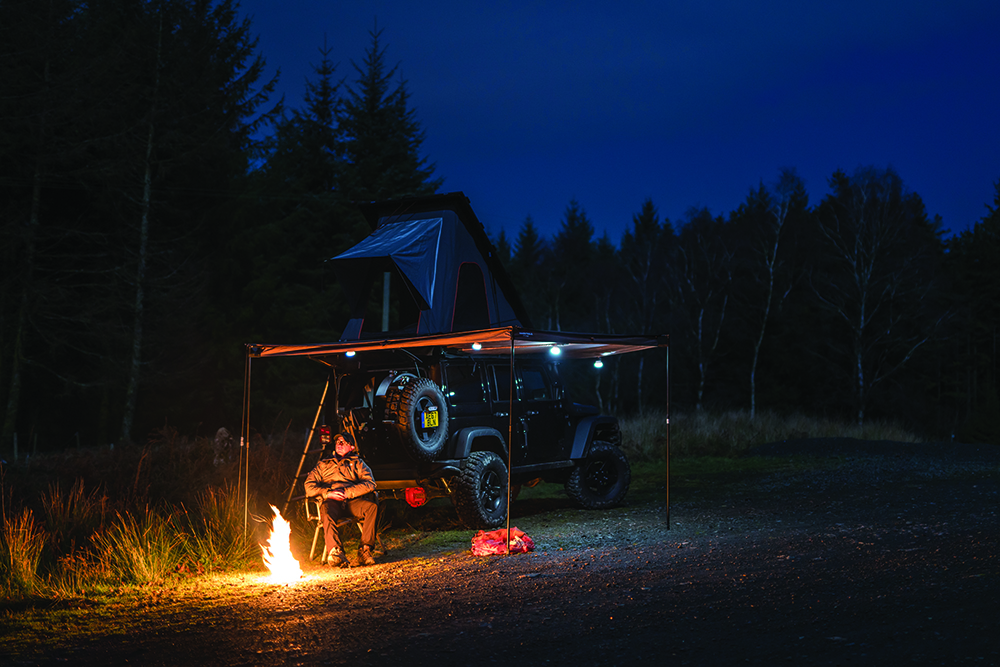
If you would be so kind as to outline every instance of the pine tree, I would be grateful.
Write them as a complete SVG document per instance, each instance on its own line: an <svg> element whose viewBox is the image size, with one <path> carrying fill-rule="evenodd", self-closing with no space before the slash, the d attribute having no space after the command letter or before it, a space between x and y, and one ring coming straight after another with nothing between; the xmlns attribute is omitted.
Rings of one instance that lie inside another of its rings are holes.
<svg viewBox="0 0 1000 667"><path fill-rule="evenodd" d="M548 284L546 258L549 250L540 235L530 214L524 220L516 238L510 266L510 273L512 281L521 298L528 315L532 321L545 328L551 328L548 318L550 311L546 302L544 285Z"/></svg>
<svg viewBox="0 0 1000 667"><path fill-rule="evenodd" d="M566 208L560 230L554 238L552 246L552 273L554 292L551 297L554 308L554 330L586 331L592 302L590 295L593 291L592 265L595 250L592 242L594 227L577 200L572 199Z"/></svg>
<svg viewBox="0 0 1000 667"><path fill-rule="evenodd" d="M331 49L325 45L320 49L321 61L313 67L314 78L307 79L303 109L293 109L290 117L280 121L271 140L271 150L264 169L277 180L271 186L282 189L289 200L304 196L308 198L329 197L337 191L342 177L344 157L343 135L337 116L340 99L340 82L335 80L337 66L330 59Z"/></svg>
<svg viewBox="0 0 1000 667"><path fill-rule="evenodd" d="M443 180L431 178L435 167L419 154L425 134L416 118L416 112L409 107L409 95L405 80L400 80L393 89L392 80L398 70L398 65L387 70L386 47L380 47L381 30L376 29L370 33L372 42L361 67L352 61L358 76L343 103L339 113L340 128L344 133L346 162L342 188L353 201L374 201L406 196L416 196L436 193Z"/></svg>
<svg viewBox="0 0 1000 667"><path fill-rule="evenodd" d="M959 412L970 422L962 430L970 442L990 441L999 444L996 434L1000 427L996 405L997 390L1000 385L997 341L1000 330L1000 255L1000 179L995 184L993 205L987 205L987 214L971 228L950 239L946 259L955 283L955 302L960 314L950 347L955 359L954 393L963 399Z"/></svg>
<svg viewBox="0 0 1000 667"><path fill-rule="evenodd" d="M47 239L32 253L35 270L24 294L41 295L22 337L22 352L31 356L31 385L37 397L65 396L58 422L40 425L35 415L22 416L10 399L4 427L10 431L30 418L30 428L50 437L54 428L83 430L86 441L129 440L145 388L155 388L158 400L147 403L157 412L170 379L199 365L189 340L206 282L203 262L219 229L219 208L245 170L257 121L256 113L274 84L256 87L264 62L254 54L247 21L239 21L234 0L91 0L71 3L44 2L45 9L70 8L59 15L27 14L13 24L0 22L29 44L58 29L57 49L38 55L49 77L36 77L34 93L9 100L13 117L33 116L48 127L32 149L46 172L37 189L17 206L27 212L36 200L33 230ZM21 180L31 173L29 159L16 167ZM33 100L46 100L46 113L34 115ZM5 1L0 12L18 8ZM42 284L59 288L48 295Z"/></svg>

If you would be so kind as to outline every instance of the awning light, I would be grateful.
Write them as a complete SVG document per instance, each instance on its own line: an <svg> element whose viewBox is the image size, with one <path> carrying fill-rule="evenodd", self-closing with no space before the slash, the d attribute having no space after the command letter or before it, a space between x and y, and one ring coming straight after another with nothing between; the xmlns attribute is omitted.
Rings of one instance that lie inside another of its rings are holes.
<svg viewBox="0 0 1000 667"><path fill-rule="evenodd" d="M561 355L561 349L556 345L554 345L550 347L549 352L552 356L557 356Z"/></svg>

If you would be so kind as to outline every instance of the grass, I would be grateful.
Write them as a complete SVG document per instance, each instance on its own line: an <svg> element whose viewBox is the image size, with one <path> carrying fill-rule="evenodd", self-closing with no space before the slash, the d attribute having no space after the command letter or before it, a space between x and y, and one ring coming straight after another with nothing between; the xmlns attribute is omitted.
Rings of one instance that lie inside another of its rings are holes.
<svg viewBox="0 0 1000 667"><path fill-rule="evenodd" d="M199 571L223 568L230 563L244 562L259 554L259 547L244 530L242 525L244 508L236 488L228 485L221 488L210 487L204 490L198 498L197 511L189 513L185 509L184 514L187 524L187 557L196 564ZM252 504L256 505L256 498Z"/></svg>
<svg viewBox="0 0 1000 667"><path fill-rule="evenodd" d="M30 509L24 508L17 515L11 516L4 514L0 536L0 557L4 566L0 574L0 587L15 594L22 595L32 595L43 589L38 574L38 565L41 559L46 539L45 531L36 522Z"/></svg>
<svg viewBox="0 0 1000 667"><path fill-rule="evenodd" d="M158 511L147 506L134 512L119 513L109 529L97 534L94 541L98 561L102 570L124 584L139 584L162 583L184 560L184 536L174 522L174 515L167 511Z"/></svg>

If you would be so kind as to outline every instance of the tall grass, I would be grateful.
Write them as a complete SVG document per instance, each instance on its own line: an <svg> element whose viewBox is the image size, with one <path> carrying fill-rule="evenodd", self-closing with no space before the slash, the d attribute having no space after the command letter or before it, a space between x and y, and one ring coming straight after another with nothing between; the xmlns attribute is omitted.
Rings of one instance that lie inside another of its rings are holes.
<svg viewBox="0 0 1000 667"><path fill-rule="evenodd" d="M249 446L250 458L249 474L239 465L243 453L237 447L218 459L211 438L189 438L165 427L146 445L139 447L69 449L0 467L0 497L3 521L0 532L0 598L17 598L27 595L63 597L102 591L110 584L141 584L205 571L241 567L259 559L260 515L258 504L278 503L285 495L303 447L294 434L284 433L268 439L255 433ZM244 499L249 499L250 526L245 526ZM246 482L251 492L246 495L236 484ZM12 513L10 508L30 508L27 514Z"/></svg>
<svg viewBox="0 0 1000 667"><path fill-rule="evenodd" d="M755 446L767 443L793 439L839 437L873 440L889 440L915 443L919 438L894 423L880 420L870 421L861 426L849 422L799 415L785 416L772 412L759 412L752 419L747 411L730 411L720 414L700 413L671 415L668 426L666 413L656 412L621 419L622 446L631 460L640 461L663 460L666 456L669 437L669 453L670 457L711 456L732 457L742 455Z"/></svg>
<svg viewBox="0 0 1000 667"><path fill-rule="evenodd" d="M620 419L621 447L630 461L636 462L659 461L666 460L669 437L669 425L666 413L661 411L651 411L644 414Z"/></svg>
<svg viewBox="0 0 1000 667"><path fill-rule="evenodd" d="M67 492L63 492L60 483L56 482L50 485L49 489L41 494L41 504L52 553L71 555L87 544L91 536L104 526L109 512L109 500L106 494L98 489L87 492L82 479L77 478Z"/></svg>
<svg viewBox="0 0 1000 667"><path fill-rule="evenodd" d="M162 582L183 563L186 554L184 546L185 536L175 525L173 514L146 507L132 512L118 513L110 528L96 535L94 541L96 556L103 570L122 583L129 584L140 584Z"/></svg>
<svg viewBox="0 0 1000 667"><path fill-rule="evenodd" d="M188 534L186 544L188 557L203 569L216 569L245 563L249 558L259 556L259 547L251 532L249 535L243 528L244 504L235 487L229 486L221 489L208 487L199 497L197 512L184 514L188 521ZM251 504L256 504L255 498Z"/></svg>
<svg viewBox="0 0 1000 667"><path fill-rule="evenodd" d="M38 568L46 541L45 530L35 522L34 516L30 509L24 508L13 517L4 512L0 529L0 556L3 566L0 570L0 589L10 597L37 594L42 588L42 582L38 574Z"/></svg>

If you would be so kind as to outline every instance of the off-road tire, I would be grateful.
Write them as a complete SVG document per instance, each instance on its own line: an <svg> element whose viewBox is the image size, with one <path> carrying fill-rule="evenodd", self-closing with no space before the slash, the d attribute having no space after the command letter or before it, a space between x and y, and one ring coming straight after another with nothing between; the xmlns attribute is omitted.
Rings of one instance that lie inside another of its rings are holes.
<svg viewBox="0 0 1000 667"><path fill-rule="evenodd" d="M400 384L391 386L386 393L385 421L389 422L410 455L417 461L433 461L442 450L447 439L448 427L448 407L442 391L433 381L427 378L412 378ZM431 428L423 428L421 415L432 408L436 408L438 425Z"/></svg>
<svg viewBox="0 0 1000 667"><path fill-rule="evenodd" d="M568 495L574 502L587 509L605 509L617 506L625 499L630 483L630 468L626 456L618 447L606 442L595 441L591 446L588 456L577 464L564 485Z"/></svg>
<svg viewBox="0 0 1000 667"><path fill-rule="evenodd" d="M464 468L454 480L453 500L459 517L466 526L476 529L496 528L504 523L507 510L507 469L502 459L493 452L485 451L477 451L471 453L465 462Z"/></svg>

